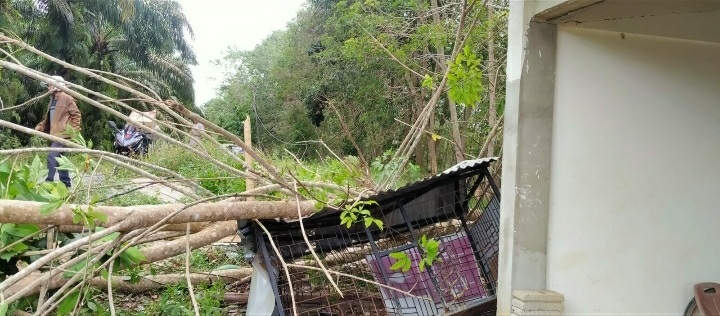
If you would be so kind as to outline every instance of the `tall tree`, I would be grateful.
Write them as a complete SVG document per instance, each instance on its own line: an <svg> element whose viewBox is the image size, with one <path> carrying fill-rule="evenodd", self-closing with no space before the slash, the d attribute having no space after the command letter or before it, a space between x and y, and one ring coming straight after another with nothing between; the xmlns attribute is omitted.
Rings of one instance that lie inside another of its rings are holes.
<svg viewBox="0 0 720 316"><path fill-rule="evenodd" d="M3 15L0 19L0 27L48 54L82 67L112 72L143 83L158 92L162 98L175 97L194 110L193 80L188 66L197 63L189 41L192 36L192 29L178 2L173 0L14 0L0 3ZM83 76L69 75L64 68L18 50L14 56L30 67L48 73L61 75L70 81L118 98L124 98L125 94L101 83L91 82ZM86 136L97 144L109 145L110 130L107 126L108 115L86 104L79 104L84 116L83 129ZM41 105L30 106L13 111L20 118L14 121L26 126L33 126L44 115L45 107L41 101ZM21 102L43 92L43 88L36 83L11 75L0 80L19 81L23 91L17 99ZM147 105L129 102L142 111ZM22 143L29 140L16 135Z"/></svg>

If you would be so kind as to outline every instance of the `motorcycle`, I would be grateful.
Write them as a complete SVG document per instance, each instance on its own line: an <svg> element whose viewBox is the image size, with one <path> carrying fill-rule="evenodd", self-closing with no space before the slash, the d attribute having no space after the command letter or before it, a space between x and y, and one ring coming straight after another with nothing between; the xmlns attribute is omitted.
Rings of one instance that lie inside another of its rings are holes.
<svg viewBox="0 0 720 316"><path fill-rule="evenodd" d="M115 138L113 144L115 153L127 156L141 156L147 154L149 147L152 142L149 133L144 132L132 124L125 124L123 129L118 128L114 121L109 121L109 125L113 129Z"/></svg>

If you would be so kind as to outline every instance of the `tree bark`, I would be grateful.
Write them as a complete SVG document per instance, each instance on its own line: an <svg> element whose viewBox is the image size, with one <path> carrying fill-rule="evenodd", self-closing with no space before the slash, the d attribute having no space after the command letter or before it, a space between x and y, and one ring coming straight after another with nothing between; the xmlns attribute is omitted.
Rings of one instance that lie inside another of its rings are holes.
<svg viewBox="0 0 720 316"><path fill-rule="evenodd" d="M200 203L183 210L167 221L167 224L178 224L196 222L210 222L245 219L297 218L297 206L296 202L280 201L241 201L234 202ZM176 211L187 206L181 204L167 204L163 205L148 205L124 207L102 206L93 206L94 210L107 215L108 223L97 223L98 225L109 226L121 223L123 231L150 226ZM45 203L10 200L0 200L0 222L7 223L25 223L47 225L75 225L72 221L74 205L64 205L49 215L40 215L40 208ZM303 216L312 215L316 210L314 201L300 201L300 208ZM85 210L88 206L78 206Z"/></svg>
<svg viewBox="0 0 720 316"><path fill-rule="evenodd" d="M411 107L412 117L412 122L416 121L424 105L424 91L422 87L418 87L417 83L418 81L406 72L405 77L411 95L415 102ZM415 164L421 168L421 170L426 170L425 158L423 144L419 144L414 151L415 160Z"/></svg>
<svg viewBox="0 0 720 316"><path fill-rule="evenodd" d="M496 90L498 72L494 71L496 57L495 59L494 36L495 36L494 23L490 22L492 26L488 32L488 60L487 65L489 81L489 90L488 99L489 103L488 116L488 126L493 127L495 126L497 119ZM494 19L494 4L492 0L487 4L487 19L490 20ZM488 156L494 156L495 152L495 143L494 139L490 139L487 149Z"/></svg>
<svg viewBox="0 0 720 316"><path fill-rule="evenodd" d="M450 114L451 131L453 142L453 148L457 164L464 160L464 148L460 130L457 110L457 106L454 101L450 101L448 106ZM439 71L445 73L448 67L449 67L445 56L444 46L438 41L435 46L438 57L438 66L441 71ZM437 0L431 0L433 21L436 23L440 23L440 11ZM458 42L461 39L457 38Z"/></svg>

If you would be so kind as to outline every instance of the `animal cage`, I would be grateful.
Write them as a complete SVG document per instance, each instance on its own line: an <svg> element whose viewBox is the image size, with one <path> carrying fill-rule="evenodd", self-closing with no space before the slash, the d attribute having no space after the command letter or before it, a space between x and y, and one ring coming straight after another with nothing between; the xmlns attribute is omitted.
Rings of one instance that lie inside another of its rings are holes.
<svg viewBox="0 0 720 316"><path fill-rule="evenodd" d="M349 228L341 224L341 210L324 209L303 220L306 235L315 253L319 256L344 295L340 296L317 265L304 238L298 221L262 220L263 224L269 232L269 236L252 223L244 227L253 231L257 256L261 257L268 271L276 298L276 315L353 315L475 315L494 314L497 282L499 227L499 191L488 168L495 158L464 161L440 174L395 190L384 191L362 200L378 202L365 207L374 219L381 220L384 227L359 221ZM425 255L422 239L437 241L437 257L432 264L423 268L419 265ZM410 260L410 267L392 269L399 256ZM283 271L280 256L287 263L294 265Z"/></svg>

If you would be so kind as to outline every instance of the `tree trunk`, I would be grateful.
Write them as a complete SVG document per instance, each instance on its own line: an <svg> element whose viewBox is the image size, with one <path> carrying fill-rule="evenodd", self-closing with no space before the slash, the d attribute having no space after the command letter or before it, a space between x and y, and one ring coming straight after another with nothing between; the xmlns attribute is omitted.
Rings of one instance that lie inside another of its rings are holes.
<svg viewBox="0 0 720 316"><path fill-rule="evenodd" d="M437 151L436 140L431 137L428 140L428 150L429 162L431 169L431 174L434 175L438 174L438 168ZM435 111L436 110L432 109L430 115L428 126L428 130L433 134L435 129L435 124L434 119Z"/></svg>
<svg viewBox="0 0 720 316"><path fill-rule="evenodd" d="M490 22L493 26L488 32L488 59L487 64L489 83L489 92L488 99L489 103L488 116L488 127L494 127L497 120L496 89L498 72L493 70L496 60L495 56L494 39L495 34L494 23ZM494 17L494 10L493 1L491 0L487 7L487 19L491 21ZM487 156L494 156L495 152L495 140L493 139L489 141L487 152L488 152Z"/></svg>
<svg viewBox="0 0 720 316"><path fill-rule="evenodd" d="M457 112L457 108L455 102L451 101L448 104L450 115L450 120L453 143L453 147L456 160L458 163L464 160L464 149L462 139L460 132L459 123ZM444 73L448 66L448 64L445 55L444 45L438 41L435 45L436 52L438 57L438 68ZM431 0L433 21L436 23L440 23L440 10L437 0ZM459 41L461 39L455 39Z"/></svg>
<svg viewBox="0 0 720 316"><path fill-rule="evenodd" d="M421 111L424 106L424 88L420 87L418 92L417 81L410 75L412 74L406 72L405 76L407 83L409 89L412 97L415 101L412 107L412 122L416 121ZM420 167L421 170L427 170L426 168L424 150L421 142L414 150L415 164Z"/></svg>
<svg viewBox="0 0 720 316"><path fill-rule="evenodd" d="M286 201L246 201L244 202L228 202L202 203L186 208L168 220L166 224L181 224L195 222L213 222L230 220L247 219L297 218L298 203ZM103 206L94 206L94 210L105 214L108 218L108 223L96 223L99 225L108 226L123 223L122 231L151 226L171 214L187 206L180 204L166 204L123 207ZM72 221L74 205L64 205L49 215L40 215L40 208L45 203L11 200L0 200L0 223L23 223L53 225L75 225ZM299 205L303 215L313 214L316 210L313 201L301 201ZM85 210L88 206L79 206Z"/></svg>

